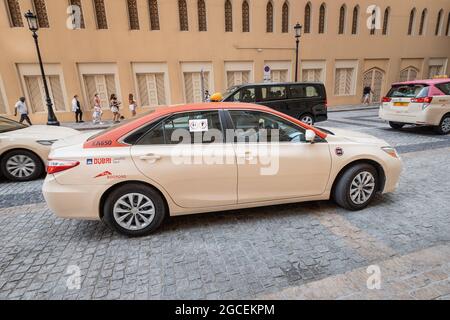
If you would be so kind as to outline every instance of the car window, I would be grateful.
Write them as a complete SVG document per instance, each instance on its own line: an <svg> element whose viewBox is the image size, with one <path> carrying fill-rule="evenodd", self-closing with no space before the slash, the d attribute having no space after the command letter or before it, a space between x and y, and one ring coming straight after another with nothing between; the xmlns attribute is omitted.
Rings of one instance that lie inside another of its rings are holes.
<svg viewBox="0 0 450 320"><path fill-rule="evenodd" d="M17 122L4 118L0 118L0 133L3 133L17 130L21 129L26 128L26 126Z"/></svg>
<svg viewBox="0 0 450 320"><path fill-rule="evenodd" d="M437 84L436 87L440 90L446 95L450 95L450 82L448 83Z"/></svg>
<svg viewBox="0 0 450 320"><path fill-rule="evenodd" d="M199 112L188 112L174 115L164 120L145 134L137 143L139 145L162 144L196 143L210 143L223 141L223 132L218 111L201 111Z"/></svg>
<svg viewBox="0 0 450 320"><path fill-rule="evenodd" d="M253 111L230 110L229 112L233 122L235 130L235 141L240 142L293 142L291 143L305 142L305 129L295 125L279 117L268 113Z"/></svg>
<svg viewBox="0 0 450 320"><path fill-rule="evenodd" d="M391 98L416 98L420 97L425 93L424 90L426 90L426 92L425 97L428 92L428 87L424 85L418 84L415 84L411 85L397 85L392 87L387 96Z"/></svg>
<svg viewBox="0 0 450 320"><path fill-rule="evenodd" d="M316 87L312 85L305 85L301 84L303 85L294 85L290 86L290 97L293 98L303 98L318 97L320 96Z"/></svg>
<svg viewBox="0 0 450 320"><path fill-rule="evenodd" d="M262 87L261 90L262 100L264 101L277 100L285 99L286 97L286 87L284 86L269 86L265 87Z"/></svg>
<svg viewBox="0 0 450 320"><path fill-rule="evenodd" d="M249 88L245 88L241 89L240 93L241 93L239 101L247 103L255 102L256 98L256 94L254 86Z"/></svg>

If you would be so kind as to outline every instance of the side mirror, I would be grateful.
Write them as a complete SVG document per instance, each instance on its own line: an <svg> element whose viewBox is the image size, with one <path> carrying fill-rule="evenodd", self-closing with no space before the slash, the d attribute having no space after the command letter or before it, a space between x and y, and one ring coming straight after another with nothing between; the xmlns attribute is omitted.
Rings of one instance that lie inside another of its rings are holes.
<svg viewBox="0 0 450 320"><path fill-rule="evenodd" d="M312 130L306 130L305 134L305 138L306 142L313 143L314 143L315 137L316 137L316 133Z"/></svg>

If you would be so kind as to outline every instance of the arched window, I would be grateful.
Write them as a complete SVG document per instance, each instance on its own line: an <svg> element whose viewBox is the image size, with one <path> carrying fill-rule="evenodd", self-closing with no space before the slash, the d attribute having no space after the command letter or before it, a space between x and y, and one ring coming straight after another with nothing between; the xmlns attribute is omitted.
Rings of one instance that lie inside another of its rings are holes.
<svg viewBox="0 0 450 320"><path fill-rule="evenodd" d="M417 79L418 74L418 70L415 68L410 66L404 69L400 72L400 82L411 81L413 81Z"/></svg>
<svg viewBox="0 0 450 320"><path fill-rule="evenodd" d="M199 31L207 31L207 20L205 0L198 0L197 4L198 10L198 19Z"/></svg>
<svg viewBox="0 0 450 320"><path fill-rule="evenodd" d="M287 2L288 1L285 1L282 7L282 33L288 33L289 31L289 6Z"/></svg>
<svg viewBox="0 0 450 320"><path fill-rule="evenodd" d="M441 35L442 27L443 13L443 9L441 9L438 14L437 19L435 33L436 37L437 36Z"/></svg>
<svg viewBox="0 0 450 320"><path fill-rule="evenodd" d="M159 13L157 0L149 0L149 4L150 22L150 29L153 30L160 30Z"/></svg>
<svg viewBox="0 0 450 320"><path fill-rule="evenodd" d="M13 27L24 27L20 8L20 6L18 0L7 0L6 3L9 15L10 21L10 26Z"/></svg>
<svg viewBox="0 0 450 320"><path fill-rule="evenodd" d="M49 28L49 24L46 7L45 2L45 0L33 0L33 6L38 20L38 24L40 28Z"/></svg>
<svg viewBox="0 0 450 320"><path fill-rule="evenodd" d="M127 0L127 4L129 20L129 26L131 30L138 30L140 29L139 22L138 11L137 4L137 0Z"/></svg>
<svg viewBox="0 0 450 320"><path fill-rule="evenodd" d="M178 0L179 15L180 29L182 31L188 31L189 29L188 18L188 14L186 0Z"/></svg>
<svg viewBox="0 0 450 320"><path fill-rule="evenodd" d="M325 26L326 12L326 8L324 3L320 6L319 15L319 34L323 34L325 31Z"/></svg>
<svg viewBox="0 0 450 320"><path fill-rule="evenodd" d="M382 33L383 35L387 35L389 27L390 11L391 10L390 7L387 7L385 10L384 14L383 25Z"/></svg>
<svg viewBox="0 0 450 320"><path fill-rule="evenodd" d="M425 31L425 27L427 16L427 9L424 9L422 12L420 23L419 30L419 35L424 35Z"/></svg>
<svg viewBox="0 0 450 320"><path fill-rule="evenodd" d="M94 0L94 8L97 26L97 29L108 29L108 27L106 13L104 2L104 0Z"/></svg>
<svg viewBox="0 0 450 320"><path fill-rule="evenodd" d="M339 26L338 33L340 34L344 34L345 30L346 11L346 6L344 5L342 5L340 9L339 20Z"/></svg>
<svg viewBox="0 0 450 320"><path fill-rule="evenodd" d="M352 34L355 35L356 35L358 31L359 15L359 6L355 6L353 10L352 25Z"/></svg>
<svg viewBox="0 0 450 320"><path fill-rule="evenodd" d="M250 32L250 11L248 2L245 0L244 0L242 4L242 31L245 32Z"/></svg>
<svg viewBox="0 0 450 320"><path fill-rule="evenodd" d="M84 17L83 12L81 1L82 0L70 0L70 5L73 6L78 6L79 10L79 12L80 16L78 21L79 25L75 25L75 28L79 28L84 29L85 27ZM73 14L75 14L75 9L73 9Z"/></svg>
<svg viewBox="0 0 450 320"><path fill-rule="evenodd" d="M305 7L304 26L304 33L310 33L311 31L311 4L312 3L308 2Z"/></svg>
<svg viewBox="0 0 450 320"><path fill-rule="evenodd" d="M450 12L449 12L447 20L446 35L446 36L450 36Z"/></svg>
<svg viewBox="0 0 450 320"><path fill-rule="evenodd" d="M268 1L266 9L266 32L271 33L273 32L273 5L271 1Z"/></svg>
<svg viewBox="0 0 450 320"><path fill-rule="evenodd" d="M232 32L233 30L233 26L232 9L232 5L230 0L226 0L225 3L225 31L228 32Z"/></svg>
<svg viewBox="0 0 450 320"><path fill-rule="evenodd" d="M413 8L410 13L410 16L408 28L408 35L413 35L414 25L416 12L416 8Z"/></svg>

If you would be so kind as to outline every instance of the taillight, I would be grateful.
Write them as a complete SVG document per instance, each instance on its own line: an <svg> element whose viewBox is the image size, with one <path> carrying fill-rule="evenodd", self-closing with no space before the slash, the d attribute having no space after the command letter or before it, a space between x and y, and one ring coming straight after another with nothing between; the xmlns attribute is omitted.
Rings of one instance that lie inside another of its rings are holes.
<svg viewBox="0 0 450 320"><path fill-rule="evenodd" d="M428 104L432 102L433 98L434 97L422 97L420 98L415 98L411 99L411 103L428 103Z"/></svg>
<svg viewBox="0 0 450 320"><path fill-rule="evenodd" d="M47 172L48 174L52 174L64 171L75 167L79 165L81 163L77 161L67 160L51 160L49 159L47 167Z"/></svg>
<svg viewBox="0 0 450 320"><path fill-rule="evenodd" d="M383 97L382 100L383 103L386 103L391 102L392 99L388 97Z"/></svg>

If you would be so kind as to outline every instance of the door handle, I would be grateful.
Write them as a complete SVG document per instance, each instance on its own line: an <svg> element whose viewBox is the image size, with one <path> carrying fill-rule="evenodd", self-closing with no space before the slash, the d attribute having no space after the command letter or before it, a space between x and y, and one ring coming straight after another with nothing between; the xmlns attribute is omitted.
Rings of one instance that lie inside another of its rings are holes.
<svg viewBox="0 0 450 320"><path fill-rule="evenodd" d="M146 161L153 163L161 159L161 156L153 154L149 154L141 156L140 155L140 159Z"/></svg>
<svg viewBox="0 0 450 320"><path fill-rule="evenodd" d="M245 152L239 155L240 158L244 158L246 160L253 160L254 158L253 153L249 151Z"/></svg>

